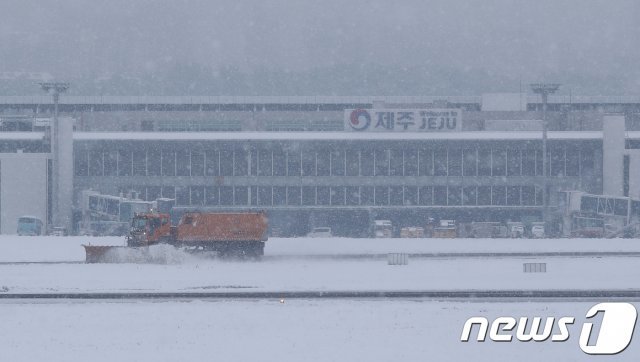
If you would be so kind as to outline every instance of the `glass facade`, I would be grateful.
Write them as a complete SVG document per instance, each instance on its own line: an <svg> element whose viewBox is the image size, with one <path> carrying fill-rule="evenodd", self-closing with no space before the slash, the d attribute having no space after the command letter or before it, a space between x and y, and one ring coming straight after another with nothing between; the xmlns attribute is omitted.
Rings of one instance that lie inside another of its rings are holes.
<svg viewBox="0 0 640 362"><path fill-rule="evenodd" d="M424 148L401 149L377 148L365 151L356 148L334 149L305 149L301 151L288 151L281 149L259 149L251 151L238 147L234 149L225 148L217 149L185 148L179 149L127 149L118 151L80 148L74 152L76 176L279 176L442 176L457 177L490 176L542 176L542 155L540 150L524 148ZM579 177L594 171L593 150L571 146L548 149L549 175L553 177Z"/></svg>
<svg viewBox="0 0 640 362"><path fill-rule="evenodd" d="M384 143L344 143L318 144L289 141L281 143L260 144L232 143L204 143L182 147L177 143L158 146L139 144L100 148L98 144L76 147L74 153L75 176L81 180L85 177L100 177L90 181L116 183L120 191L138 190L143 199L154 200L160 197L176 198L176 205L186 206L293 207L327 207L334 208L367 207L399 208L408 207L458 208L473 207L528 208L542 205L541 178L533 177L542 175L542 152L532 144L496 146L496 142L458 144L438 143L409 143L404 147L386 147ZM590 180L596 171L594 157L597 147L570 144L548 148L550 180Z"/></svg>

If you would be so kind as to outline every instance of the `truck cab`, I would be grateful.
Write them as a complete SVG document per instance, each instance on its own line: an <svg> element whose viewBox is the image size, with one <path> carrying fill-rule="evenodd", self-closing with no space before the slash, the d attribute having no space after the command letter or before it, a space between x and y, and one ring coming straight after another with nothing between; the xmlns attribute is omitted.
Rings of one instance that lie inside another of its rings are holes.
<svg viewBox="0 0 640 362"><path fill-rule="evenodd" d="M154 245L164 241L170 240L171 236L170 216L167 214L145 213L136 214L132 220L129 234L127 238L127 245L133 247Z"/></svg>

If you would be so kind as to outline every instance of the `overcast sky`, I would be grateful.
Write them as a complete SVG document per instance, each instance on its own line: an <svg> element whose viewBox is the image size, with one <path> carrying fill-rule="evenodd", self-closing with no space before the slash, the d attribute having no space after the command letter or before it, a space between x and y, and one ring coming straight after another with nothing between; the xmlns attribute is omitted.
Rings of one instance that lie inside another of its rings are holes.
<svg viewBox="0 0 640 362"><path fill-rule="evenodd" d="M525 81L542 80L565 72L587 79L607 77L625 80L625 94L640 89L640 0L591 1L587 0L467 0L403 0L394 1L362 0L282 1L260 0L207 1L203 0L162 1L140 0L63 0L59 1L3 0L0 6L0 71L46 71L57 77L99 77L112 74L154 73L174 64L194 63L215 69L229 64L248 72L260 67L289 72L298 72L344 65L404 67L448 68L460 73L480 71Z"/></svg>

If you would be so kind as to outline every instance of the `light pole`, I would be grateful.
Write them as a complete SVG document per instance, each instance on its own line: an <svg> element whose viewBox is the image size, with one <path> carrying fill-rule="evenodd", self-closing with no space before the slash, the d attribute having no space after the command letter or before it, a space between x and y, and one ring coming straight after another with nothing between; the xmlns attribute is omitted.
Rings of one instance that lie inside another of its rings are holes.
<svg viewBox="0 0 640 362"><path fill-rule="evenodd" d="M545 223L545 228L548 221L548 179L549 169L547 153L547 141L548 123L546 115L548 99L548 95L556 92L561 84L554 83L536 83L534 84L530 84L532 91L536 94L540 94L542 99L542 122L543 126L542 135L542 148L543 188L543 192L542 196L543 200L543 220Z"/></svg>
<svg viewBox="0 0 640 362"><path fill-rule="evenodd" d="M52 201L52 221L53 225L58 226L62 223L60 211L59 188L59 165L60 157L59 152L58 117L58 106L60 93L65 92L70 86L70 84L65 82L41 82L39 84L43 90L52 95L54 104L54 111L53 122L50 124L49 139L52 157L52 191L51 199Z"/></svg>

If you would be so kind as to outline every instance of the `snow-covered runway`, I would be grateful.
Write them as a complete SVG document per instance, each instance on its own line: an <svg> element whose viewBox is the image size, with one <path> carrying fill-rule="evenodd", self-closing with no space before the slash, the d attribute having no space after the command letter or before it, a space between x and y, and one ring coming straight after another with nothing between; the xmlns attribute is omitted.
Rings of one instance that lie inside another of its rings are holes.
<svg viewBox="0 0 640 362"><path fill-rule="evenodd" d="M129 291L164 292L245 290L250 291L292 291L435 290L570 289L634 289L640 287L640 257L610 257L606 258L538 258L524 259L508 258L486 259L414 259L405 266L389 266L385 260L329 260L301 259L255 262L240 262L194 259L175 264L48 264L0 265L0 288L5 287L11 293L78 292L124 292ZM530 262L547 262L547 273L524 273L522 264Z"/></svg>

